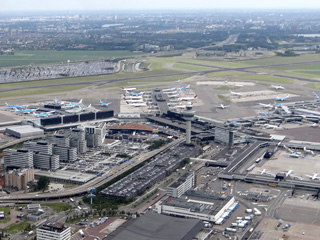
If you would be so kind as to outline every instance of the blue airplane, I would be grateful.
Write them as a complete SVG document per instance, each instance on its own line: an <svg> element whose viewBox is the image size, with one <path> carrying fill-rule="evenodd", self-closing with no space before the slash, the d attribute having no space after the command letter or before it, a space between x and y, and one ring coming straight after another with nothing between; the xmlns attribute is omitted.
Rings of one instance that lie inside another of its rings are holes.
<svg viewBox="0 0 320 240"><path fill-rule="evenodd" d="M187 87L181 87L180 90L186 90L190 89L190 85L185 86Z"/></svg>
<svg viewBox="0 0 320 240"><path fill-rule="evenodd" d="M69 103L64 106L68 107L72 107L77 106L82 104L82 99L77 103Z"/></svg>
<svg viewBox="0 0 320 240"><path fill-rule="evenodd" d="M53 115L53 112L55 111L51 111L51 112L36 114L34 113L33 115L36 117L47 117Z"/></svg>
<svg viewBox="0 0 320 240"><path fill-rule="evenodd" d="M6 103L8 102L5 102L6 106L6 107L16 109L23 109L23 106L17 105L10 105Z"/></svg>
<svg viewBox="0 0 320 240"><path fill-rule="evenodd" d="M91 108L91 104L86 107L80 110L84 111L89 110Z"/></svg>
<svg viewBox="0 0 320 240"><path fill-rule="evenodd" d="M143 92L138 92L140 93L136 92L130 92L126 91L126 94L130 96L141 96L145 93Z"/></svg>
<svg viewBox="0 0 320 240"><path fill-rule="evenodd" d="M283 101L288 99L289 97L289 95L285 96L287 97L278 97L274 100L277 101Z"/></svg>
<svg viewBox="0 0 320 240"><path fill-rule="evenodd" d="M105 103L104 103L101 99L100 101L100 105L105 107L109 107L109 105L113 102Z"/></svg>
<svg viewBox="0 0 320 240"><path fill-rule="evenodd" d="M267 112L259 112L259 115L263 115L268 116L271 114Z"/></svg>
<svg viewBox="0 0 320 240"><path fill-rule="evenodd" d="M20 113L28 114L30 113L34 113L38 110L36 109L15 109L15 112Z"/></svg>
<svg viewBox="0 0 320 240"><path fill-rule="evenodd" d="M281 107L282 105L282 104L275 102L274 104L277 106Z"/></svg>

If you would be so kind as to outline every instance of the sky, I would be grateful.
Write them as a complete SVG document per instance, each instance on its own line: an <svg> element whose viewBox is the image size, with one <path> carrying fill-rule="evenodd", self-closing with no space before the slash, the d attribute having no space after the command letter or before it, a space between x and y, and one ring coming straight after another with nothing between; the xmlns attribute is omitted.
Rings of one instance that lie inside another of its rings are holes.
<svg viewBox="0 0 320 240"><path fill-rule="evenodd" d="M238 0L155 0L79 0L1 0L0 11L33 11L62 10L113 10L148 9L227 9L231 8L234 9L238 8L243 9L313 9L317 8L320 9L320 0Z"/></svg>

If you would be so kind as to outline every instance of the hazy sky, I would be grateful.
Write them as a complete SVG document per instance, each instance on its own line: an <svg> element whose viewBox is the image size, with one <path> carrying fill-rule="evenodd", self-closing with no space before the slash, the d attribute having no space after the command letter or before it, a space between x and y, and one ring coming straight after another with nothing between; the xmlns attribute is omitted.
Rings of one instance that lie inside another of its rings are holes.
<svg viewBox="0 0 320 240"><path fill-rule="evenodd" d="M320 8L320 0L242 0L1 0L0 5L0 11L43 10L111 10L118 9L116 10L137 9L184 9L188 8L193 9L210 9L233 8L246 8L253 9L251 8L268 9L280 8L311 9Z"/></svg>

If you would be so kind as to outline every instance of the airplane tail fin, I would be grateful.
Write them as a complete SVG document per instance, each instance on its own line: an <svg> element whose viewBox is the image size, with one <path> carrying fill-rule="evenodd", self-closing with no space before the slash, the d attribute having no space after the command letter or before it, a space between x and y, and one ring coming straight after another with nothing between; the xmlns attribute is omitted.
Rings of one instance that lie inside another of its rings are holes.
<svg viewBox="0 0 320 240"><path fill-rule="evenodd" d="M81 103L82 103L82 99L78 102Z"/></svg>
<svg viewBox="0 0 320 240"><path fill-rule="evenodd" d="M5 102L6 106L8 106L7 102Z"/></svg>

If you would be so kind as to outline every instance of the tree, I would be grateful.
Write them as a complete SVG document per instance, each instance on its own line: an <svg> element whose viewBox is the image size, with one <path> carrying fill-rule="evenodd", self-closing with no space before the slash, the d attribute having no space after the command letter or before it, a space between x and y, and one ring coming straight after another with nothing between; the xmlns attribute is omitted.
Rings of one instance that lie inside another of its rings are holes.
<svg viewBox="0 0 320 240"><path fill-rule="evenodd" d="M41 176L38 181L38 182L37 186L38 190L42 190L43 191L47 188L48 188L50 181L50 179L46 176Z"/></svg>

